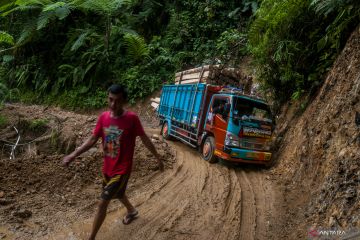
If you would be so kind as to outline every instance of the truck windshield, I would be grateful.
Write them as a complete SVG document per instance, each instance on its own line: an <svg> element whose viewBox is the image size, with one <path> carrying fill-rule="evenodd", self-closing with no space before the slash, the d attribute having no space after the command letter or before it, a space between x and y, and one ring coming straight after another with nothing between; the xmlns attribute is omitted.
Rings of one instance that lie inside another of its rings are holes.
<svg viewBox="0 0 360 240"><path fill-rule="evenodd" d="M246 119L250 118L255 119L271 122L272 117L271 112L268 105L267 104L238 97L234 97L233 112L234 123L237 124L239 119Z"/></svg>

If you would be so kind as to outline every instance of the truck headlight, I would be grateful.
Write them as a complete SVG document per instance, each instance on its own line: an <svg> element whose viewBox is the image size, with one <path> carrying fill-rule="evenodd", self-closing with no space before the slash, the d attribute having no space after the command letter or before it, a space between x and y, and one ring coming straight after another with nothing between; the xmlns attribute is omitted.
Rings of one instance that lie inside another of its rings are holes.
<svg viewBox="0 0 360 240"><path fill-rule="evenodd" d="M228 132L226 134L225 141L225 145L228 146L239 147L239 137L236 135L232 133Z"/></svg>

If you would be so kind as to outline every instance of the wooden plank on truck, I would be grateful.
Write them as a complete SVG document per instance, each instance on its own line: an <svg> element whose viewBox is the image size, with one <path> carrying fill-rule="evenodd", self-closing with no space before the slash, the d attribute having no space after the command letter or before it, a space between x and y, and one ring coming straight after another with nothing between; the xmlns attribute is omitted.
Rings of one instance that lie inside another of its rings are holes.
<svg viewBox="0 0 360 240"><path fill-rule="evenodd" d="M156 98L151 98L150 100L151 102L160 103L160 98L158 97Z"/></svg>
<svg viewBox="0 0 360 240"><path fill-rule="evenodd" d="M202 68L204 68L204 71L208 71L213 65L205 65L204 67L200 67L187 70L181 72L177 72L175 75L175 77L180 77L181 73L184 75L195 73L201 73Z"/></svg>
<svg viewBox="0 0 360 240"><path fill-rule="evenodd" d="M156 111L157 107L158 109L159 103L152 102L151 105Z"/></svg>
<svg viewBox="0 0 360 240"><path fill-rule="evenodd" d="M194 72L196 73L185 74L183 75L181 80L181 84L184 84L184 82L189 83L193 83L198 82L198 80L200 76L201 72ZM200 82L205 82L209 75L209 71L204 71L204 73ZM175 84L179 84L180 79L180 75L175 77Z"/></svg>
<svg viewBox="0 0 360 240"><path fill-rule="evenodd" d="M223 66L217 65L205 65L207 66L186 70L175 74L175 85L182 84L192 84L200 82L201 83L205 83L214 85L225 86L230 86L241 89L243 90L245 94L250 94L251 90L252 81L252 77L246 75L242 73L240 69L234 68L227 68ZM199 82L199 80L202 70L204 68L204 72Z"/></svg>

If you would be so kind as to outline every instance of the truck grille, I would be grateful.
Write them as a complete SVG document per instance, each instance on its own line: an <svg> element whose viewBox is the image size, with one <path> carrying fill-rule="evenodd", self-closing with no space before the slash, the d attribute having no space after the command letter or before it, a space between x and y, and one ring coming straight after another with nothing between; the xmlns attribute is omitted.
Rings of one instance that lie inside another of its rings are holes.
<svg viewBox="0 0 360 240"><path fill-rule="evenodd" d="M262 142L251 140L253 141L246 139L241 139L239 143L239 147L242 148L244 148L254 150L265 150L265 143L260 143Z"/></svg>

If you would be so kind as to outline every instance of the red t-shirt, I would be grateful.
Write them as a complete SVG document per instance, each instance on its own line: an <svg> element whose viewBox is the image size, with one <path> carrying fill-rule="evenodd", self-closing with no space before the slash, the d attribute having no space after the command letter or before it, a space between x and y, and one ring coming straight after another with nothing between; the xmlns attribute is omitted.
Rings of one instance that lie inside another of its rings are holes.
<svg viewBox="0 0 360 240"><path fill-rule="evenodd" d="M144 135L145 133L138 117L134 112L126 111L121 117L111 117L111 113L108 111L101 114L98 119L95 129L93 131L93 135L103 138L102 139L104 154L103 172L106 176L111 177L118 174L125 174L131 172L136 137Z"/></svg>

